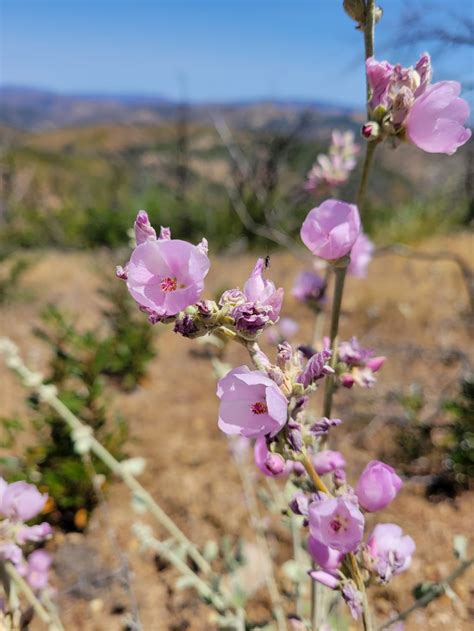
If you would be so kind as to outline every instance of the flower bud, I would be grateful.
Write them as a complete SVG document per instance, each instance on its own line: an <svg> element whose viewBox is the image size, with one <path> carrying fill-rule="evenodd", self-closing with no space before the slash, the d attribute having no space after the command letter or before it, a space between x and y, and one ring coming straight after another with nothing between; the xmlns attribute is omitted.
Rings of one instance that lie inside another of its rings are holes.
<svg viewBox="0 0 474 631"><path fill-rule="evenodd" d="M339 584L339 579L333 575L329 573L322 570L317 570L309 572L310 577L314 580L329 588L334 590L338 588Z"/></svg>
<svg viewBox="0 0 474 631"><path fill-rule="evenodd" d="M312 459L313 464L318 474L321 475L334 471L338 469L342 469L347 465L344 457L339 451L323 450L313 456Z"/></svg>
<svg viewBox="0 0 474 631"><path fill-rule="evenodd" d="M308 551L316 563L324 570L332 574L336 573L344 557L344 553L329 547L325 545L311 536L308 538Z"/></svg>
<svg viewBox="0 0 474 631"><path fill-rule="evenodd" d="M147 214L145 210L140 210L137 215L134 225L135 238L137 245L141 245L140 244L150 240L156 240L156 230L152 227Z"/></svg>
<svg viewBox="0 0 474 631"><path fill-rule="evenodd" d="M393 468L380 461L371 461L365 468L360 477L355 488L355 492L362 507L369 512L374 512L382 509L389 505L396 496L402 485L402 481Z"/></svg>
<svg viewBox="0 0 474 631"><path fill-rule="evenodd" d="M350 389L354 385L355 381L354 377L349 373L345 373L340 375L340 381L342 386Z"/></svg>
<svg viewBox="0 0 474 631"><path fill-rule="evenodd" d="M361 231L361 223L358 209L356 205L333 199L327 199L319 206L312 209L304 221L300 233L302 241L314 255L329 261L334 261L348 255Z"/></svg>
<svg viewBox="0 0 474 631"><path fill-rule="evenodd" d="M116 277L119 279L123 280L127 280L128 276L128 268L126 264L124 267L120 266L116 266Z"/></svg>
<svg viewBox="0 0 474 631"><path fill-rule="evenodd" d="M246 296L241 290L237 288L233 288L225 291L222 295L219 300L219 305L222 307L228 307L232 308L242 304L246 301Z"/></svg>
<svg viewBox="0 0 474 631"><path fill-rule="evenodd" d="M290 421L288 424L288 433L287 437L290 444L293 450L299 452L303 446L303 442L302 429L300 424L294 421Z"/></svg>
<svg viewBox="0 0 474 631"><path fill-rule="evenodd" d="M177 317L173 331L182 335L185 337L192 337L199 330L192 316L186 314L182 317Z"/></svg>
<svg viewBox="0 0 474 631"><path fill-rule="evenodd" d="M272 453L270 452L267 456L265 460L265 466L274 476L282 474L285 470L285 461L280 454Z"/></svg>
<svg viewBox="0 0 474 631"><path fill-rule="evenodd" d="M309 497L302 492L297 492L293 497L289 504L290 509L297 515L301 515L308 516L309 501Z"/></svg>
<svg viewBox="0 0 474 631"><path fill-rule="evenodd" d="M340 488L345 485L346 481L346 472L342 469L336 469L333 473L333 480L336 487L336 488Z"/></svg>
<svg viewBox="0 0 474 631"><path fill-rule="evenodd" d="M271 477L283 474L286 470L286 464L284 458L279 454L271 452L269 450L264 436L259 436L256 441L254 448L254 460L257 467L267 476Z"/></svg>
<svg viewBox="0 0 474 631"><path fill-rule="evenodd" d="M375 357L368 360L366 366L371 369L374 373L378 371L386 361L386 357L382 356L378 356L380 357Z"/></svg>
<svg viewBox="0 0 474 631"><path fill-rule="evenodd" d="M380 135L380 126L377 122L373 121L369 121L362 126L361 131L362 136L368 140L373 140L377 139Z"/></svg>
<svg viewBox="0 0 474 631"><path fill-rule="evenodd" d="M217 305L214 301L210 300L201 300L196 303L197 312L202 319L207 319L218 313L219 310Z"/></svg>
<svg viewBox="0 0 474 631"><path fill-rule="evenodd" d="M171 231L169 227L165 227L161 226L160 228L160 232L159 239L162 240L171 240Z"/></svg>

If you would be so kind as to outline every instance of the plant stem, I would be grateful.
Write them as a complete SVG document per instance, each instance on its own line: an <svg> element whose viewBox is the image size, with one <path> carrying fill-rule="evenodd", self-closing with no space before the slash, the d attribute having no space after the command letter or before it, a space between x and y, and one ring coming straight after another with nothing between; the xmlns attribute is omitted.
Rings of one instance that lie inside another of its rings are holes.
<svg viewBox="0 0 474 631"><path fill-rule="evenodd" d="M378 141L371 141L366 144L365 154L362 172L356 197L356 201L361 217L365 199L367 189L368 178L373 161L375 150L378 144Z"/></svg>
<svg viewBox="0 0 474 631"><path fill-rule="evenodd" d="M228 610L226 604L219 594L212 590L210 586L205 582L189 567L185 561L168 547L156 538L152 536L150 529L142 523L137 523L131 528L137 538L144 546L152 549L174 566L179 571L181 575L189 578L200 594L210 601L215 609L221 613L224 613Z"/></svg>
<svg viewBox="0 0 474 631"><path fill-rule="evenodd" d="M365 20L364 29L364 38L365 58L366 60L374 55L375 24L375 0L366 0ZM370 88L367 73L366 76L367 104L367 112L369 115L369 110Z"/></svg>
<svg viewBox="0 0 474 631"><path fill-rule="evenodd" d="M370 609L367 597L366 589L362 575L361 575L357 560L353 553L349 553L348 555L351 568L352 577L356 585L362 596L362 618L363 626L365 631L373 631L374 627L373 627Z"/></svg>
<svg viewBox="0 0 474 631"><path fill-rule="evenodd" d="M301 461L307 472L313 484L317 490L331 496L331 494L326 486L316 471L311 460L308 456L306 452L303 452L303 457L302 455Z"/></svg>
<svg viewBox="0 0 474 631"><path fill-rule="evenodd" d="M334 369L337 361L337 341L342 300L347 267L347 261L343 266L334 268L336 278L331 313L330 340L330 347L332 352L331 361L331 365ZM326 377L323 409L323 416L330 418L332 405L332 400L334 389L334 375L330 375Z"/></svg>
<svg viewBox="0 0 474 631"><path fill-rule="evenodd" d="M4 564L5 571L13 585L17 587L22 593L40 619L47 625L50 631L64 631L62 626L59 622L54 620L53 618L36 596L28 584L18 572L14 565L8 562Z"/></svg>
<svg viewBox="0 0 474 631"><path fill-rule="evenodd" d="M206 575L212 574L212 570L209 564L194 545L169 517L134 476L122 468L120 462L96 439L91 435L91 451L114 473L121 478L133 493L144 505L153 517L185 548L189 555ZM72 430L85 427L66 406L55 396L48 396L45 400L61 417Z"/></svg>
<svg viewBox="0 0 474 631"><path fill-rule="evenodd" d="M330 346L332 352L331 361L331 367L335 368L337 361L337 353L339 324L346 272L350 258L345 256L334 269L336 277L331 311ZM361 216L366 194L369 175L378 141L371 141L366 144L364 160L361 177L356 197L356 202ZM365 60L374 55L375 0L366 0L364 31ZM371 617L364 583L355 556L351 553L350 558L353 577L362 595L363 603L363 613L362 618L365 631L373 631ZM331 414L334 389L334 375L329 375L326 379L323 406L323 416L330 418ZM322 490L321 485L325 487L314 469L310 460L305 456L303 463L311 479L318 490ZM312 585L312 613L313 629L317 629L316 622L318 618L317 613L317 599L318 593L316 588ZM366 73L367 111L369 117L370 87Z"/></svg>
<svg viewBox="0 0 474 631"><path fill-rule="evenodd" d="M115 474L120 477L133 493L143 504L151 515L182 545L204 574L213 576L212 568L196 547L179 528L131 473L122 467L120 462L94 437L89 427L80 421L58 397L51 385L42 384L41 377L29 370L16 352L9 352L4 350L7 365L19 375L25 385L37 392L40 398L59 414L71 431L78 431L89 434L90 450Z"/></svg>

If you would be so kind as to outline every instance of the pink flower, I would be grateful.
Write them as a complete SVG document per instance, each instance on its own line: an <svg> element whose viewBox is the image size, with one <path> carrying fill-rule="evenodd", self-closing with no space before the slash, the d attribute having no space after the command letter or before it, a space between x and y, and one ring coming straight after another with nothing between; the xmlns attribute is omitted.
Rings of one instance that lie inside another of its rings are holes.
<svg viewBox="0 0 474 631"><path fill-rule="evenodd" d="M356 587L353 581L349 580L344 583L341 588L341 593L343 598L348 606L352 616L354 620L358 619L362 613L363 609L363 598L361 593Z"/></svg>
<svg viewBox="0 0 474 631"><path fill-rule="evenodd" d="M311 535L308 539L308 550L311 556L321 569L334 575L340 566L344 557L344 553L329 547L321 543L313 537Z"/></svg>
<svg viewBox="0 0 474 631"><path fill-rule="evenodd" d="M444 81L433 84L420 96L416 100L411 108L406 121L407 136L412 143L427 152L434 153L445 153L451 155L455 153L457 149L468 141L471 136L471 129L463 127L469 116L470 110L467 102L459 97L461 86L457 81Z"/></svg>
<svg viewBox="0 0 474 631"><path fill-rule="evenodd" d="M139 245L149 240L156 240L156 233L155 229L151 225L148 215L145 210L140 210L137 215L134 225L134 229L136 244Z"/></svg>
<svg viewBox="0 0 474 631"><path fill-rule="evenodd" d="M17 535L17 539L18 543L22 545L29 541L35 542L39 542L44 540L51 536L53 532L52 528L49 523L45 522L37 525L29 526L22 526L19 530Z"/></svg>
<svg viewBox="0 0 474 631"><path fill-rule="evenodd" d="M305 185L305 190L310 191L316 190L322 186L329 187L335 187L345 182L356 163L356 157L359 151L359 147L354 141L354 132L348 131L343 133L335 129L332 133L331 144L329 148L329 154L319 154L315 163L309 171Z"/></svg>
<svg viewBox="0 0 474 631"><path fill-rule="evenodd" d="M369 102L369 105L372 110L381 105L386 106L388 98L388 90L394 67L388 61L378 61L373 57L369 57L366 62L366 69L367 77L371 93L371 98Z"/></svg>
<svg viewBox="0 0 474 631"><path fill-rule="evenodd" d="M353 246L350 255L351 259L347 269L348 273L359 278L367 278L367 269L372 257L375 247L372 241L362 232L361 232L358 237Z"/></svg>
<svg viewBox="0 0 474 631"><path fill-rule="evenodd" d="M469 116L469 107L466 101L458 97L461 89L459 82L445 81L430 85L432 74L431 60L428 54L424 52L414 67L404 68L399 65L392 66L387 62L379 62L372 58L367 60L366 67L371 94L369 104L372 120L363 126L363 134L370 139L387 136L394 136L406 139L427 152L452 154L470 138L472 132L464 126Z"/></svg>
<svg viewBox="0 0 474 631"><path fill-rule="evenodd" d="M180 311L193 304L200 298L204 285L204 279L208 272L210 265L209 259L201 246L195 246L185 241L166 239L145 240L137 246L133 252L128 267L127 286L131 294L138 304L153 317L156 321L162 318L175 315Z"/></svg>
<svg viewBox="0 0 474 631"><path fill-rule="evenodd" d="M254 451L254 460L257 467L268 477L275 477L283 475L287 472L286 462L280 454L269 452L266 441L265 436L259 436L255 442Z"/></svg>
<svg viewBox="0 0 474 631"><path fill-rule="evenodd" d="M23 554L21 548L17 545L9 542L0 544L0 560L9 561L15 565L20 565L23 560Z"/></svg>
<svg viewBox="0 0 474 631"><path fill-rule="evenodd" d="M344 553L351 552L357 548L363 536L364 524L364 516L351 500L343 497L338 497L319 500L312 502L309 508L309 527L311 536L324 545Z"/></svg>
<svg viewBox="0 0 474 631"><path fill-rule="evenodd" d="M312 457L312 462L318 474L321 475L346 467L346 463L345 459L341 453L337 451L325 450L320 451Z"/></svg>
<svg viewBox="0 0 474 631"><path fill-rule="evenodd" d="M311 210L303 223L300 234L303 242L313 254L327 260L336 260L349 253L359 235L361 228L359 213L357 206L333 199L329 199Z"/></svg>
<svg viewBox="0 0 474 631"><path fill-rule="evenodd" d="M39 549L30 554L27 560L28 563L26 571L26 579L34 591L44 589L48 586L49 570L52 563L52 558L50 554L44 550Z"/></svg>
<svg viewBox="0 0 474 631"><path fill-rule="evenodd" d="M308 271L302 271L296 278L292 290L292 294L298 301L312 305L320 306L324 299L327 284L325 280L316 273Z"/></svg>
<svg viewBox="0 0 474 631"><path fill-rule="evenodd" d="M19 481L8 485L4 491L1 500L0 509L0 513L13 521L28 521L40 513L43 509L48 498L48 494L41 494L36 487L23 481Z"/></svg>
<svg viewBox="0 0 474 631"><path fill-rule="evenodd" d="M283 300L284 292L282 288L276 289L275 284L271 281L263 278L264 263L264 259L259 258L250 276L244 285L243 292L248 302L255 303L257 306L269 308L268 315L272 322L276 322L279 316Z"/></svg>
<svg viewBox="0 0 474 631"><path fill-rule="evenodd" d="M307 388L314 382L330 374L334 374L334 369L328 364L332 354L330 350L323 349L322 351L314 353L309 359L303 371L298 377L297 381Z"/></svg>
<svg viewBox="0 0 474 631"><path fill-rule="evenodd" d="M369 537L367 544L368 549L374 563L374 568L378 574L382 581L386 582L394 575L400 574L410 566L412 556L415 551L416 546L412 538L407 535L403 535L402 530L397 524L377 524Z"/></svg>
<svg viewBox="0 0 474 631"><path fill-rule="evenodd" d="M331 589L334 590L338 588L340 583L338 578L332 574L321 570L315 570L310 572L309 573L310 577L314 580Z"/></svg>
<svg viewBox="0 0 474 631"><path fill-rule="evenodd" d="M0 506L1 508L2 499L5 492L8 487L8 483L4 479L0 477Z"/></svg>
<svg viewBox="0 0 474 631"><path fill-rule="evenodd" d="M362 507L369 512L374 512L383 509L391 503L401 488L403 482L391 466L379 461L371 461L366 466L359 479L355 488L355 492Z"/></svg>
<svg viewBox="0 0 474 631"><path fill-rule="evenodd" d="M237 434L248 437L256 437L268 435L275 436L287 422L288 401L276 383L260 371L250 371L247 366L241 366L232 370L218 382L217 395L220 400L219 419L218 424L220 429L227 434Z"/></svg>

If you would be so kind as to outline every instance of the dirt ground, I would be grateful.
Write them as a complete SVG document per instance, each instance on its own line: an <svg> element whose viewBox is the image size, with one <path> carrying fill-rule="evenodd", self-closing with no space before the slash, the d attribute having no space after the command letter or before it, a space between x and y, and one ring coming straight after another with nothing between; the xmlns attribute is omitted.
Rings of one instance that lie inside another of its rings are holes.
<svg viewBox="0 0 474 631"><path fill-rule="evenodd" d="M354 481L367 460L390 451L388 441L392 440L384 419L401 413L395 395L414 383L421 384L433 406L440 392L461 374L459 361L442 359L454 348L468 353L473 335L466 322L467 296L458 268L451 262L420 262L389 255L377 258L371 266L368 280L349 279L342 318L342 338L354 335L389 358L374 389L346 391L337 394L335 411L345 422L334 434L333 447L340 449L349 461L348 476ZM201 545L226 533L253 541L239 476L230 457L225 436L218 431L215 380L207 361L190 353L196 344L167 330L157 337L158 355L152 363L147 381L131 394L115 394L111 405L127 417L131 427L130 454L143 456L148 463L141 481L190 538ZM126 618L135 600L146 631L204 631L213 628L208 611L191 590L175 590L176 571L158 566L150 553L142 554L129 528L137 521L151 522L131 509L128 491L119 481L112 483L107 502L94 513L85 536L75 534L57 537L50 547L57 552L57 574L55 578L62 618L67 631L119 631L126 628ZM398 523L416 540L417 549L411 570L394 579L388 586L374 589L375 608L379 621L412 603L411 589L422 581L436 581L448 575L456 565L452 552L453 535L462 533L469 538L469 551L473 554L474 491L467 491L451 499L434 502L425 498L425 479L407 481L397 500L377 518ZM30 332L45 304L53 302L80 315L80 323L86 327L98 322L100 306L96 268L122 263L104 255L47 252L35 254L36 260L21 282L25 295L2 309L0 330L17 342L30 367L40 369L46 362L44 347ZM462 631L472 628L474 609L474 568L454 583L452 596L445 595L411 615L405 628ZM274 254L268 275L286 290L284 313L301 323L297 341L308 341L312 334L312 315L292 299L289 290L300 265L289 255ZM208 296L218 288L242 285L252 266L253 256L214 260L207 285ZM23 389L1 365L2 414L23 414ZM429 251L450 250L472 261L473 243L469 235L457 235L424 243L420 247ZM289 535L274 516L266 527L271 546L279 541L278 561L285 561L290 555ZM253 598L250 609L252 621L265 620L269 600L262 586ZM122 586L118 570L123 569L125 557L130 568L129 582L134 596ZM241 349L233 349L228 359L235 364L247 361ZM313 405L321 405L321 396L316 395ZM166 537L157 529L157 536Z"/></svg>

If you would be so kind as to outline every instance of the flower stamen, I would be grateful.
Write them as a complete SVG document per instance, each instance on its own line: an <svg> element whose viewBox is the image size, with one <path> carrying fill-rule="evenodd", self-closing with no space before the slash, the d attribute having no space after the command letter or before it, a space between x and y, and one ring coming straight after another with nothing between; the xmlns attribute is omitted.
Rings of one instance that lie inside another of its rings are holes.
<svg viewBox="0 0 474 631"><path fill-rule="evenodd" d="M165 292L171 292L176 291L177 287L177 279L174 277L166 277L161 280L160 286L162 291Z"/></svg>
<svg viewBox="0 0 474 631"><path fill-rule="evenodd" d="M267 406L265 402L258 401L250 406L253 413L259 415L259 414L263 414L268 412L268 410Z"/></svg>

